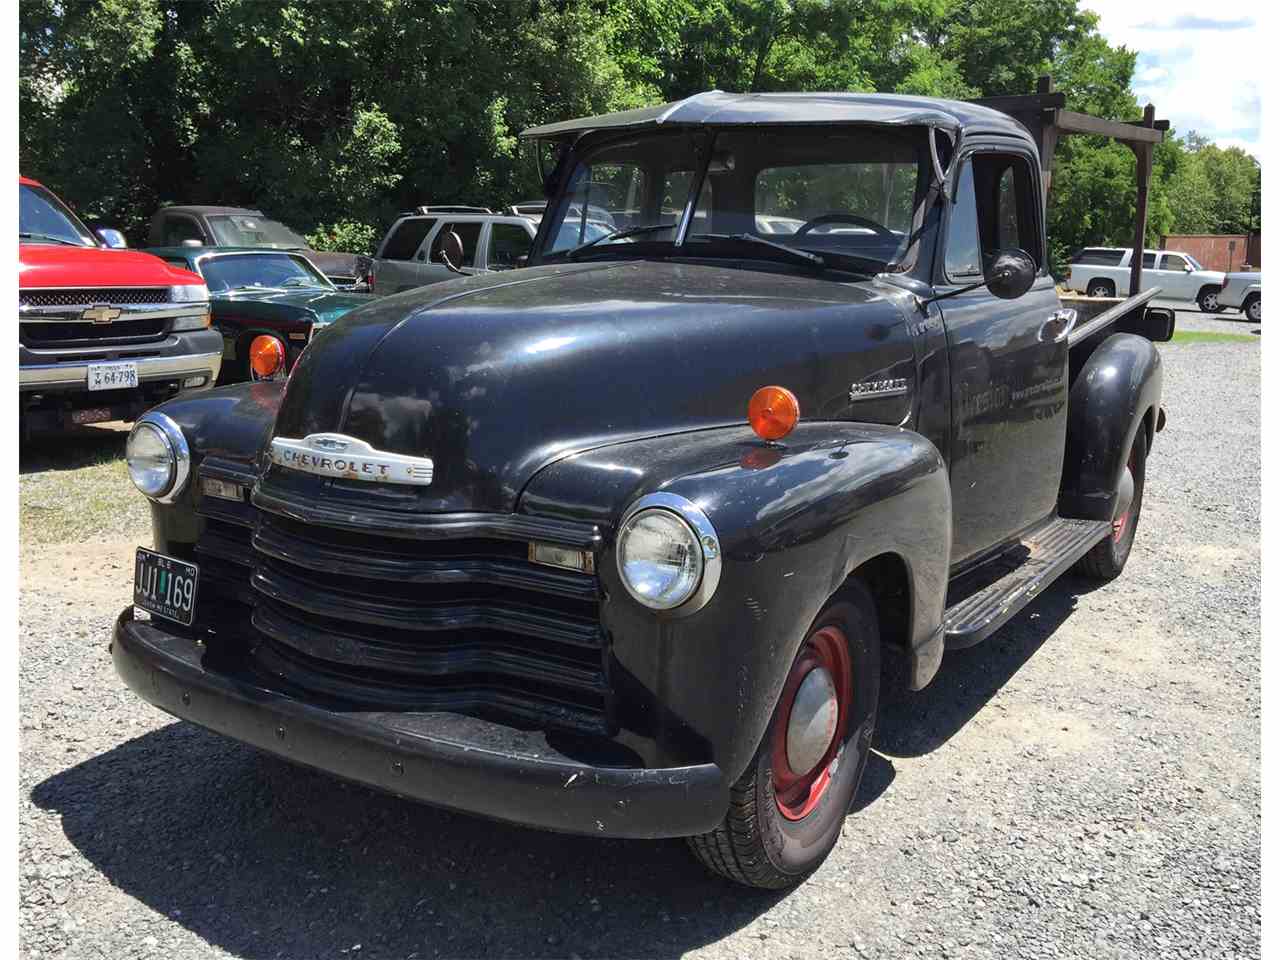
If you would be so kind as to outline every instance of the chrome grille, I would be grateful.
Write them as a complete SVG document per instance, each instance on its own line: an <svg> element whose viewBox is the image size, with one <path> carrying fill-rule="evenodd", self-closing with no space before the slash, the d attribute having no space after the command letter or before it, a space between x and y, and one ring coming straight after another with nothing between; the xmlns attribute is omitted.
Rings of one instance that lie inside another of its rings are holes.
<svg viewBox="0 0 1280 960"><path fill-rule="evenodd" d="M104 288L36 289L19 290L19 306L48 307L105 304L114 306L132 304L153 304L169 302L169 291L167 287L149 288L108 287Z"/></svg>
<svg viewBox="0 0 1280 960"><path fill-rule="evenodd" d="M201 618L229 618L240 630L248 623L255 667L290 688L372 709L439 710L497 716L522 723L601 733L610 732L611 699L606 667L606 638L599 621L599 584L593 576L530 564L525 541L467 534L464 527L441 539L407 539L319 526L241 504L205 500L199 509L206 519L195 551L202 566Z"/></svg>

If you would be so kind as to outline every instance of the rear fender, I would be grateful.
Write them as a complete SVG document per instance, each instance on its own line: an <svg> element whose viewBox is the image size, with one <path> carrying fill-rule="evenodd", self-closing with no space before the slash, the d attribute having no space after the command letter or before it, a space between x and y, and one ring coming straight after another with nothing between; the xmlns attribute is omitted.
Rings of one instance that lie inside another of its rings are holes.
<svg viewBox="0 0 1280 960"><path fill-rule="evenodd" d="M1059 498L1059 513L1065 517L1109 521L1113 518L1118 488L1127 455L1138 429L1147 429L1147 443L1153 440L1162 392L1161 356L1151 341L1139 335L1116 333L1098 345L1075 379L1070 390L1064 469Z"/></svg>
<svg viewBox="0 0 1280 960"><path fill-rule="evenodd" d="M745 427L719 428L608 446L562 460L534 476L521 500L521 512L592 520L608 531L597 569L606 597L600 609L611 643L610 674L619 696L619 722L658 743L661 763L714 759L733 779L740 775L762 738L794 655L815 616L861 564L887 553L899 558L907 573L908 628L903 639L911 655L913 687L924 686L936 671L941 655L941 622L950 552L950 488L943 459L928 440L910 431L877 425L823 422L802 424L781 444L765 444ZM718 588L706 606L688 615L650 611L628 596L617 572L613 526L637 497L659 490L689 499L707 514L721 543L722 567Z"/></svg>

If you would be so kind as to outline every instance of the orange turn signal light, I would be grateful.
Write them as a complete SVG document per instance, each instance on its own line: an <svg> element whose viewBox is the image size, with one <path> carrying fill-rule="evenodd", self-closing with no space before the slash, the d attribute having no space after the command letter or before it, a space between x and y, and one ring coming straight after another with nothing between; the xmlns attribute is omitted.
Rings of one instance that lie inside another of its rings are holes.
<svg viewBox="0 0 1280 960"><path fill-rule="evenodd" d="M272 377L283 369L285 362L285 350L281 341L270 335L260 335L252 341L249 352L250 364L254 374L260 379L267 379Z"/></svg>
<svg viewBox="0 0 1280 960"><path fill-rule="evenodd" d="M773 441L783 438L793 430L799 419L800 413L797 397L789 390L780 386L765 386L756 391L751 397L748 407L748 420L753 430L763 439Z"/></svg>

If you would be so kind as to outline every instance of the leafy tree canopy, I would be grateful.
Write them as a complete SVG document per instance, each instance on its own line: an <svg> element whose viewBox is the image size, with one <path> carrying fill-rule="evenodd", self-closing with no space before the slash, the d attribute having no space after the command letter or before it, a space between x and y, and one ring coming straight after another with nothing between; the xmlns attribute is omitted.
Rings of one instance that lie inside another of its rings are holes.
<svg viewBox="0 0 1280 960"><path fill-rule="evenodd" d="M1102 39L1095 16L1070 0L409 0L259 2L255 0L25 0L19 7L20 162L22 171L47 182L87 217L121 225L137 243L153 211L166 202L216 202L258 207L325 242L367 245L402 210L431 201L498 206L540 195L535 167L514 136L527 125L680 98L702 90L879 90L958 98L1030 92L1040 74L1051 73L1075 109L1124 120L1141 113L1130 91L1136 54ZM1164 232L1241 232L1259 227L1259 168L1252 156L1187 135L1157 148L1149 214L1149 240ZM1084 244L1129 243L1134 201L1133 154L1123 146L1074 136L1058 146L1050 205L1051 247L1057 261Z"/></svg>

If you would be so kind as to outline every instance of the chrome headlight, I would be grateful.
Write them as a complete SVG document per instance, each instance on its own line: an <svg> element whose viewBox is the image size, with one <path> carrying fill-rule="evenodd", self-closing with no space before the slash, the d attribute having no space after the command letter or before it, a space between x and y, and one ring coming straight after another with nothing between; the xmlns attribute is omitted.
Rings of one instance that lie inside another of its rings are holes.
<svg viewBox="0 0 1280 960"><path fill-rule="evenodd" d="M202 283L173 285L169 289L169 298L171 302L179 303L202 302L209 300L209 292L206 284Z"/></svg>
<svg viewBox="0 0 1280 960"><path fill-rule="evenodd" d="M171 503L184 489L190 473L190 452L184 436L179 426L165 414L153 411L145 414L136 422L129 436L126 447L126 461L133 484L147 497L163 503Z"/></svg>
<svg viewBox="0 0 1280 960"><path fill-rule="evenodd" d="M704 512L686 498L667 493L654 493L641 498L626 512L620 525L616 545L617 566L624 587L635 600L654 610L673 610L680 606L680 613L690 613L704 606L716 589L720 574L720 545L714 529Z"/></svg>

